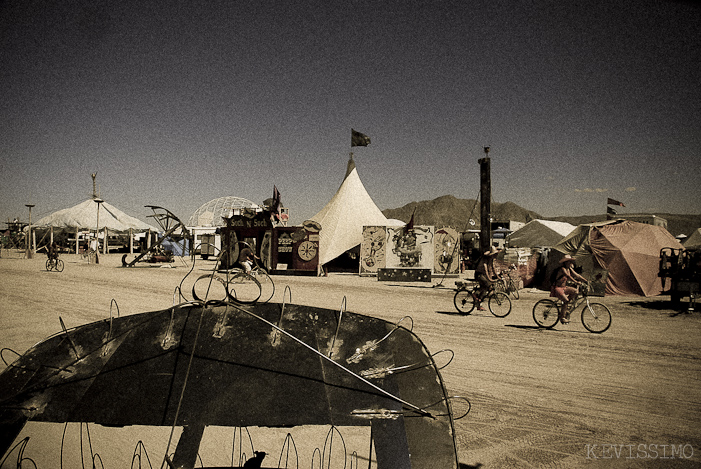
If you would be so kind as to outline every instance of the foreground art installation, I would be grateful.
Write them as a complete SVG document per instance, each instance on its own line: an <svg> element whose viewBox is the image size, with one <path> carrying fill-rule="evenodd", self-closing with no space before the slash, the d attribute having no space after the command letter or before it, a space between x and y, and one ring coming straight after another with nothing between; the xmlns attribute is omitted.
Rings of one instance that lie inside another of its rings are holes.
<svg viewBox="0 0 701 469"><path fill-rule="evenodd" d="M396 323L345 311L345 298L339 310L281 303L243 305L221 301L188 301L164 310L111 318L65 330L39 343L10 363L0 376L0 445L7 464L21 466L31 455L17 438L27 422L83 422L106 427L152 426L172 427L171 438L156 450L153 467L201 468L200 445L206 427L267 427L285 429L302 426L325 425L340 433L349 428L365 427L370 435L366 454L357 455L349 467L358 467L358 456L365 467L421 469L458 468L452 399L447 394L435 359L412 331L413 323L408 317ZM262 467L297 467L296 459L275 454L264 460ZM152 467L149 459L135 456L130 467ZM243 467L246 458L233 458L230 467ZM130 461L110 461L110 467L127 467ZM321 461L321 452L311 467L332 467ZM263 458L262 452L250 452L248 457ZM347 467L345 453L337 467ZM294 448L286 441L283 452ZM7 362L7 348L0 355Z"/></svg>

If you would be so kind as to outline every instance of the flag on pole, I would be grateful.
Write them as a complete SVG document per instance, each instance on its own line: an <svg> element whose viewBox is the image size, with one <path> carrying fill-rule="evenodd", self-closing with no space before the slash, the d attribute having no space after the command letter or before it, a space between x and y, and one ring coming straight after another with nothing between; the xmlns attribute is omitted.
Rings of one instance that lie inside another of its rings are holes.
<svg viewBox="0 0 701 469"><path fill-rule="evenodd" d="M625 206L622 202L609 198L607 200L607 205L615 205L623 207L625 207Z"/></svg>
<svg viewBox="0 0 701 469"><path fill-rule="evenodd" d="M281 205L281 199L280 194L276 186L274 185L273 195L272 202L271 211L273 215L276 220L280 221L281 215L280 211Z"/></svg>
<svg viewBox="0 0 701 469"><path fill-rule="evenodd" d="M371 142L369 137L361 133L351 129L351 147L356 146L368 146Z"/></svg>
<svg viewBox="0 0 701 469"><path fill-rule="evenodd" d="M615 215L617 214L616 210L612 209L614 208L608 207L607 208L607 214Z"/></svg>

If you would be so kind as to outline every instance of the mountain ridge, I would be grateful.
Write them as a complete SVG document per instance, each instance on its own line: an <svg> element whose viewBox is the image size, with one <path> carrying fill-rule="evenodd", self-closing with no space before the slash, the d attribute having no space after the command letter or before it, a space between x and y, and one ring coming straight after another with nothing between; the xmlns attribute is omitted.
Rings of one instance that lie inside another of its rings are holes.
<svg viewBox="0 0 701 469"><path fill-rule="evenodd" d="M399 208L381 210L387 218L409 222L413 213L415 225L450 226L462 231L470 229L480 229L480 210L479 201L472 199L460 199L451 195L444 195L431 200L413 201ZM569 216L545 217L533 211L523 208L512 201L502 203L492 203L492 218L496 221L516 221L526 223L534 219L540 219L566 222L576 226L582 224L602 221L606 221L606 214ZM697 215L662 213L653 213L657 216L667 220L667 229L674 237L683 234L688 236L701 226L701 214ZM622 218L635 215L654 215L642 213L621 214Z"/></svg>

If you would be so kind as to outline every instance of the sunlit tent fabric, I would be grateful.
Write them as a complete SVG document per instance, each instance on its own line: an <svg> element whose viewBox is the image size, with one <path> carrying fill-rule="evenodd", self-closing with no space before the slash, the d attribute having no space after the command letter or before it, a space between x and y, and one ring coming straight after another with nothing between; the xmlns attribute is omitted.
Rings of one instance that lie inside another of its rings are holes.
<svg viewBox="0 0 701 469"><path fill-rule="evenodd" d="M215 227L220 227L225 226L224 217L231 217L234 210L247 208L252 209L256 209L260 207L253 202L245 198L229 196L214 199L204 204L197 209L189 219L186 226Z"/></svg>
<svg viewBox="0 0 701 469"><path fill-rule="evenodd" d="M99 226L98 222L98 203L93 199L89 199L72 207L57 211L39 220L35 226L41 228L69 229L102 230L106 228L109 232L125 233L130 230L137 231L159 231L150 225L126 214L107 202L99 203Z"/></svg>
<svg viewBox="0 0 701 469"><path fill-rule="evenodd" d="M688 238L686 238L683 243L684 248L696 248L701 247L701 228L697 228Z"/></svg>
<svg viewBox="0 0 701 469"><path fill-rule="evenodd" d="M570 223L546 220L536 219L529 222L525 225L511 234L509 237L509 245L515 247L535 247L539 246L548 247L553 246L562 240L566 236L570 234L576 227Z"/></svg>
<svg viewBox="0 0 701 469"><path fill-rule="evenodd" d="M681 244L663 227L623 220L579 225L576 229L553 248L562 255L568 254L575 258L578 266L582 266L584 276L590 278L595 268L600 268L608 271L605 289L606 295L631 295L654 296L663 292L661 280L658 276L660 250L665 247L682 248ZM551 262L557 262L561 256L551 256Z"/></svg>
<svg viewBox="0 0 701 469"><path fill-rule="evenodd" d="M322 210L311 218L321 225L319 246L320 266L327 263L349 250L361 244L363 226L388 226L388 220L376 205L366 190L358 175L356 166L352 158L348 162L346 175L337 192Z"/></svg>

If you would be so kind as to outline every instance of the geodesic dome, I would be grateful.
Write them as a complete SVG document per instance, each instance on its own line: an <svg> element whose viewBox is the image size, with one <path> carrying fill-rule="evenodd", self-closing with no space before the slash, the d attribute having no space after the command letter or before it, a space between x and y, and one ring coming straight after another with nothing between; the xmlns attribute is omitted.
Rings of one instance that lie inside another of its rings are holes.
<svg viewBox="0 0 701 469"><path fill-rule="evenodd" d="M211 200L198 208L188 220L187 226L210 226L215 227L226 226L223 217L231 217L234 211L245 208L252 209L259 209L258 205L251 201L243 198L231 196L227 196Z"/></svg>

